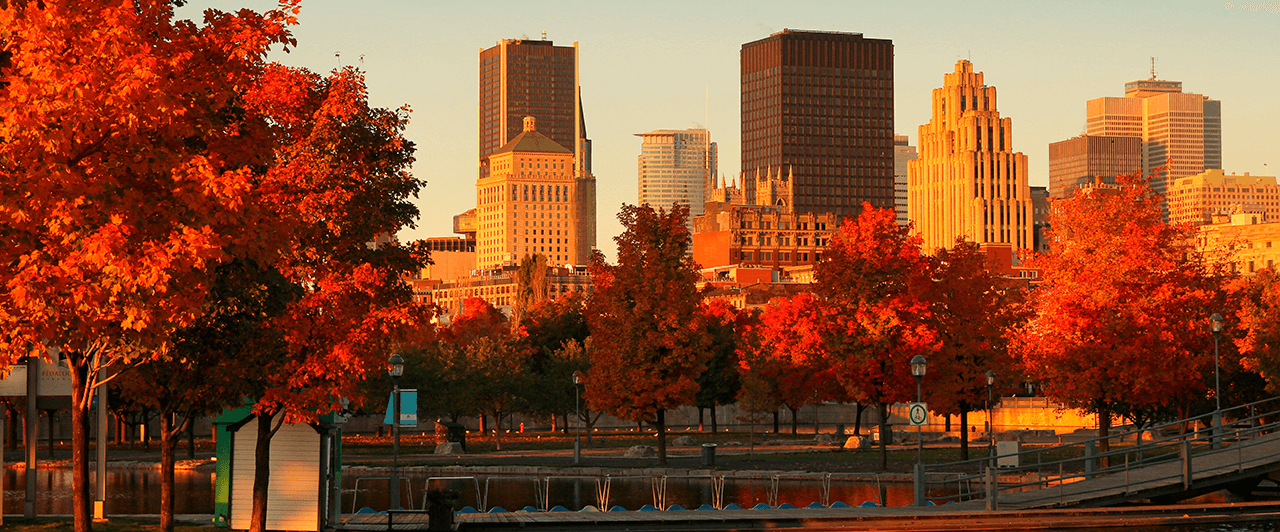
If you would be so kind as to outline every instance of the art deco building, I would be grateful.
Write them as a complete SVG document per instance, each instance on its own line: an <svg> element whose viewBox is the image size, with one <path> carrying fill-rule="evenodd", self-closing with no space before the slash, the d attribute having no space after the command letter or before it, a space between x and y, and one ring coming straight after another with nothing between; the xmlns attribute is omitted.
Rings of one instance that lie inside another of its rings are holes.
<svg viewBox="0 0 1280 532"><path fill-rule="evenodd" d="M1152 183L1153 189L1162 194L1166 193L1168 181L1198 174L1207 169L1222 168L1221 102L1202 95L1182 92L1182 82L1157 80L1153 78L1125 83L1125 97L1103 97L1087 101L1088 135L1134 137L1142 141L1142 172L1148 174L1157 167L1168 166L1168 172Z"/></svg>
<svg viewBox="0 0 1280 532"><path fill-rule="evenodd" d="M1118 175L1136 174L1142 171L1142 141L1136 137L1082 135L1049 145L1049 192L1052 197L1063 198L1072 190L1080 186L1095 183L1100 177L1105 183L1114 184Z"/></svg>
<svg viewBox="0 0 1280 532"><path fill-rule="evenodd" d="M742 46L740 54L741 82L741 169L745 174L787 167L795 179L795 213L829 213L857 216L864 201L881 208L893 208L894 55L891 40L866 38L857 33L785 30ZM755 203L754 182L744 182L747 201Z"/></svg>
<svg viewBox="0 0 1280 532"><path fill-rule="evenodd" d="M932 91L932 117L929 123L919 127L919 159L909 162L909 216L923 236L926 251L952 246L959 236L981 244L1008 244L1018 249L1030 249L1034 245L1032 203L1028 181L1026 155L1013 151L1011 118L1001 118L997 111L996 88L985 84L982 72L974 72L970 61L959 60L953 73L944 75L944 86Z"/></svg>
<svg viewBox="0 0 1280 532"><path fill-rule="evenodd" d="M573 152L576 148L574 175L581 176L591 174L590 141L586 139L586 133L578 80L578 43L568 46L555 46L543 36L543 40L515 39L498 41L495 47L481 50L479 56L479 158L481 179L488 175L487 157L522 132L523 117L535 116L543 134L557 144Z"/></svg>
<svg viewBox="0 0 1280 532"><path fill-rule="evenodd" d="M573 153L538 131L535 117L525 117L523 132L489 155L490 174L477 180L476 239L476 268L484 269L513 264L523 256L541 254L553 265L586 265L595 244L595 178L589 174L582 176L575 175Z"/></svg>
<svg viewBox="0 0 1280 532"><path fill-rule="evenodd" d="M636 135L642 138L641 153L638 158L638 204L648 204L656 208L670 208L674 202L690 207L690 218L701 215L710 190L715 186L714 177L717 171L716 143L710 141L709 132L705 129L689 129L685 130L656 130Z"/></svg>
<svg viewBox="0 0 1280 532"><path fill-rule="evenodd" d="M897 224L902 225L909 223L908 199L908 163L917 158L917 151L915 146L909 145L908 136L904 135L895 135L894 142L894 206L897 216Z"/></svg>
<svg viewBox="0 0 1280 532"><path fill-rule="evenodd" d="M1196 175L1171 181L1167 199L1171 223L1189 223L1196 226L1212 223L1213 215L1232 212L1250 212L1260 217L1259 223L1280 222L1280 187L1275 176L1252 176L1247 173L1243 175L1226 175L1222 170L1212 169Z"/></svg>

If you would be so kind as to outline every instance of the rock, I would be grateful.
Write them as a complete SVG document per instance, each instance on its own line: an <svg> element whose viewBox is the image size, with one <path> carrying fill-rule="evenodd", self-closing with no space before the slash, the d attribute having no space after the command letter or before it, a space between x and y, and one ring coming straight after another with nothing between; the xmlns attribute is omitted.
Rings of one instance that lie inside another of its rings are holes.
<svg viewBox="0 0 1280 532"><path fill-rule="evenodd" d="M655 449L651 446L645 445L636 445L629 448L624 454L624 458L656 458L657 454Z"/></svg>
<svg viewBox="0 0 1280 532"><path fill-rule="evenodd" d="M872 438L868 436L850 436L844 441L843 449L850 450L860 450L872 448Z"/></svg>
<svg viewBox="0 0 1280 532"><path fill-rule="evenodd" d="M744 445L742 442L738 441L730 441L723 444L724 447L740 447Z"/></svg>
<svg viewBox="0 0 1280 532"><path fill-rule="evenodd" d="M833 443L835 438L830 434L823 433L819 433L815 436L815 440L819 443Z"/></svg>
<svg viewBox="0 0 1280 532"><path fill-rule="evenodd" d="M461 443L455 442L442 442L437 445L433 454L440 455L459 455L466 454L462 447Z"/></svg>
<svg viewBox="0 0 1280 532"><path fill-rule="evenodd" d="M695 446L696 444L695 440L691 437L686 435L675 438L672 442L673 446L687 447L688 446Z"/></svg>

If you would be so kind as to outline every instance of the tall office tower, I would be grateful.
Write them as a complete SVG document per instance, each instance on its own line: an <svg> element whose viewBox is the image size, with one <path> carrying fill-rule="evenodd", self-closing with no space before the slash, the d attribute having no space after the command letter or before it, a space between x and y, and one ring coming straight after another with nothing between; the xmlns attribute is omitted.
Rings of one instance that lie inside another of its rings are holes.
<svg viewBox="0 0 1280 532"><path fill-rule="evenodd" d="M983 83L983 73L974 71L970 61L959 60L953 73L944 75L944 85L932 92L932 117L929 123L919 127L919 159L909 162L909 200L910 218L923 236L926 250L953 246L957 237L964 237L981 244L1005 243L1022 250L1034 246L1032 209L1025 154L1012 151L1012 126L1010 118L1001 118L997 111L996 89Z"/></svg>
<svg viewBox="0 0 1280 532"><path fill-rule="evenodd" d="M711 142L708 129L688 129L684 130L656 130L636 135L642 138L641 153L638 157L638 200L640 204L648 204L656 208L670 208L674 201L690 207L690 224L693 217L702 215L717 172L717 157L716 144Z"/></svg>
<svg viewBox="0 0 1280 532"><path fill-rule="evenodd" d="M1100 177L1104 183L1115 184L1117 176L1137 173L1142 170L1142 139L1135 137L1083 135L1049 145L1049 171L1050 193L1053 197L1064 198L1073 188L1095 182Z"/></svg>
<svg viewBox="0 0 1280 532"><path fill-rule="evenodd" d="M894 140L894 206L897 216L897 224L906 226L909 222L908 201L908 162L917 159L917 148L908 144L908 135L895 135Z"/></svg>
<svg viewBox="0 0 1280 532"><path fill-rule="evenodd" d="M785 30L742 46L740 54L741 80L741 171L747 175L780 170L795 175L795 204L791 206L797 213L830 212L842 215L858 215L862 201L884 209L894 207L893 177L894 77L893 45L889 39L867 39L856 33ZM755 182L744 181L747 202L755 203Z"/></svg>
<svg viewBox="0 0 1280 532"><path fill-rule="evenodd" d="M490 174L477 180L476 237L476 268L483 269L512 264L527 255L541 254L553 265L567 264L584 265L588 263L595 241L596 181L590 174L583 176L575 175L573 152L537 131L535 117L525 117L524 131L487 157Z"/></svg>
<svg viewBox="0 0 1280 532"><path fill-rule="evenodd" d="M488 175L487 157L522 132L523 117L532 116L536 118L542 133L559 145L576 152L574 175L585 176L591 173L590 142L587 138L578 81L578 43L568 46L555 46L543 36L543 40L501 40L493 47L481 50L479 56L479 175L482 179Z"/></svg>
<svg viewBox="0 0 1280 532"><path fill-rule="evenodd" d="M1154 168L1168 165L1168 172L1153 181L1152 186L1159 193L1166 194L1168 181L1199 174L1205 170L1222 168L1221 149L1221 102L1202 95L1182 92L1182 83L1177 81L1156 80L1153 72L1152 79L1126 82L1124 98L1104 97L1087 101L1088 135L1136 137L1142 140L1142 172L1149 175Z"/></svg>

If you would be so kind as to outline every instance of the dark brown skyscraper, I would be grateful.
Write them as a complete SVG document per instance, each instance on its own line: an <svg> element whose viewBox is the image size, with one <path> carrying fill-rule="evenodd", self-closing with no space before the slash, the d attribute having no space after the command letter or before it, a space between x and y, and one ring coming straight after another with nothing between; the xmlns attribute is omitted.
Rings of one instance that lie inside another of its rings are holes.
<svg viewBox="0 0 1280 532"><path fill-rule="evenodd" d="M882 208L894 208L893 174L894 170L893 44L887 39L867 39L856 33L786 30L744 45L741 50L741 141L743 181L748 202L754 202L754 175L777 167L794 176L794 209L798 212L832 212L843 215L857 215L863 200Z"/></svg>
<svg viewBox="0 0 1280 532"><path fill-rule="evenodd" d="M492 48L480 50L479 117L479 143L480 179L488 176L487 157L523 131L524 117L533 116L536 120L538 131L560 145L575 151L575 174L580 176L590 172L590 145L586 139L577 73L578 46L555 46L549 40L503 39Z"/></svg>

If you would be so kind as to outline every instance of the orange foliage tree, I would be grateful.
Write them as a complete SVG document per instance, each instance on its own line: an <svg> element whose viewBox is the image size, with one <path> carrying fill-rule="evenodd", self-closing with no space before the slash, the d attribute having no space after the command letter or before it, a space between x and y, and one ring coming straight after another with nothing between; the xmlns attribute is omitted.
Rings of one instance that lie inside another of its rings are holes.
<svg viewBox="0 0 1280 532"><path fill-rule="evenodd" d="M932 258L932 283L928 292L929 322L937 334L938 342L927 358L929 365L929 386L924 389L930 410L941 415L960 415L962 460L969 459L968 412L983 409L989 399L985 373L992 370L997 378L996 393L1018 380L1021 374L1010 373L1014 364L1008 348L1007 333L1024 320L1025 285L990 273L985 255L977 243L959 239L953 247L941 249Z"/></svg>
<svg viewBox="0 0 1280 532"><path fill-rule="evenodd" d="M738 356L740 333L747 324L752 322L750 311L740 311L723 299L715 299L703 303L699 308L702 316L700 321L705 329L703 333L709 342L707 368L698 378L699 389L695 396L695 404L699 412L699 428L703 430L703 410L711 409L711 432L718 432L718 406L731 403L736 399L740 389L739 361Z"/></svg>
<svg viewBox="0 0 1280 532"><path fill-rule="evenodd" d="M294 16L289 5L262 15L247 11L231 14L211 12L203 25L173 22L170 2L13 2L0 5L0 167L6 185L0 190L0 261L7 266L0 270L0 364L8 366L21 355L46 356L45 347L58 347L67 358L72 374L73 513L76 531L89 530L88 413L92 390L103 383L98 370L121 367L140 359L166 356L172 333L201 314L210 269L232 253L270 259L258 241L258 223L271 217L253 185L250 166L264 162L252 146L264 129L240 120L231 109L261 71L268 46L293 42L285 28Z"/></svg>
<svg viewBox="0 0 1280 532"><path fill-rule="evenodd" d="M1207 318L1223 306L1223 277L1201 259L1188 237L1188 227L1165 224L1160 197L1140 175L1120 176L1117 187L1083 191L1054 203L1050 221L1050 252L1032 258L1030 265L1042 270L1041 284L1030 293L1031 318L1013 337L1013 346L1027 375L1042 382L1045 394L1065 404L1098 414L1100 437L1108 436L1113 414L1122 413L1139 422L1153 410L1171 407L1186 416L1192 402L1203 397L1213 374L1213 347Z"/></svg>
<svg viewBox="0 0 1280 532"><path fill-rule="evenodd" d="M1271 267L1259 271L1255 277L1242 281L1240 308L1237 313L1241 335L1233 341L1243 358L1246 368L1261 374L1265 378L1267 390L1272 393L1280 392L1280 275Z"/></svg>
<svg viewBox="0 0 1280 532"><path fill-rule="evenodd" d="M797 432L796 414L800 407L845 397L843 387L838 384L829 347L839 333L835 309L811 294L803 293L792 297L774 299L760 316L758 324L751 327L745 338L742 364L749 378L762 384L746 391L753 393L767 392L771 399L753 398L752 404L774 404L787 407L792 412L792 434Z"/></svg>
<svg viewBox="0 0 1280 532"><path fill-rule="evenodd" d="M610 266L597 253L591 266L596 289L589 301L587 316L593 343L591 367L586 384L586 400L592 409L606 411L622 419L653 424L658 432L659 463L665 464L665 409L692 404L698 388L696 379L706 368L706 339L699 322L699 294L696 288L697 268L688 254L691 238L686 226L689 208L676 204L669 212L648 207L624 205L618 216L626 231L615 239L618 245L618 263Z"/></svg>
<svg viewBox="0 0 1280 532"><path fill-rule="evenodd" d="M928 323L930 305L927 296L930 280L929 261L921 252L921 238L909 234L909 228L897 225L893 209L878 209L864 202L862 213L856 218L846 218L817 268L816 292L834 308L839 333L829 347L830 357L837 381L853 401L879 405L881 468L887 468L887 404L914 400L915 387L908 362L917 354L927 354L932 351L937 336Z"/></svg>

